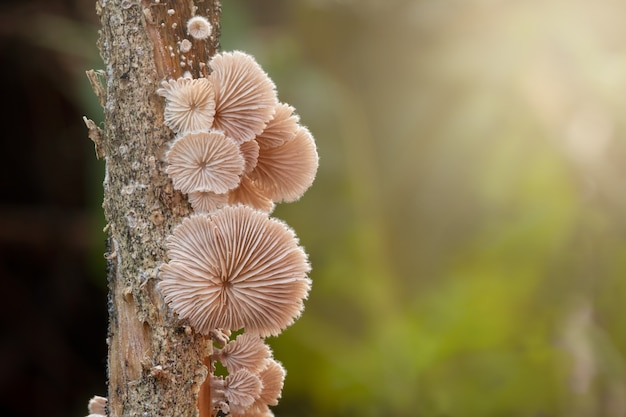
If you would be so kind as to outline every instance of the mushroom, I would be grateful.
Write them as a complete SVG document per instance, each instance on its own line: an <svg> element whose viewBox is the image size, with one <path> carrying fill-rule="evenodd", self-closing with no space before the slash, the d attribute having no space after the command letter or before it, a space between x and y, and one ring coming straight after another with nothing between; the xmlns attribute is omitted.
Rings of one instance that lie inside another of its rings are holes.
<svg viewBox="0 0 626 417"><path fill-rule="evenodd" d="M180 42L179 47L180 52L186 53L190 51L192 46L192 44L188 39L184 39Z"/></svg>
<svg viewBox="0 0 626 417"><path fill-rule="evenodd" d="M212 26L206 17L200 16L192 16L187 22L187 33L195 39L203 40L208 38L211 34L212 30Z"/></svg>
<svg viewBox="0 0 626 417"><path fill-rule="evenodd" d="M243 329L247 332L257 334L262 337L278 335L302 313L304 300L308 295L311 283L307 275L310 269L306 253L299 245L293 230L283 222L255 209L241 205L224 207L211 215L195 214L184 219L166 240L167 253L171 261L161 266L159 287L166 301L179 318L187 320L197 332L207 335L215 328L235 330Z"/></svg>
<svg viewBox="0 0 626 417"><path fill-rule="evenodd" d="M213 124L215 112L215 96L212 84L205 78L199 78L195 79L186 77L181 77L175 80L163 81L160 88L156 92L167 100L164 112L164 121L166 125L176 133L184 133L194 131L208 130Z"/></svg>
<svg viewBox="0 0 626 417"><path fill-rule="evenodd" d="M253 373L257 373L267 366L266 360L271 357L271 350L258 335L246 332L238 335L235 339L228 342L223 348L218 350L214 353L214 357L231 373L243 368Z"/></svg>
<svg viewBox="0 0 626 417"><path fill-rule="evenodd" d="M256 137L259 147L264 149L273 148L281 145L293 138L298 128L299 118L295 113L295 109L290 105L283 103L279 103L275 108L275 113L272 119L267 124L263 132Z"/></svg>
<svg viewBox="0 0 626 417"><path fill-rule="evenodd" d="M262 388L262 383L259 377L255 374L245 369L240 369L224 378L224 396L228 402L231 412L235 412L238 410L244 411L249 408L260 395Z"/></svg>
<svg viewBox="0 0 626 417"><path fill-rule="evenodd" d="M212 71L209 77L215 90L216 110L215 108L214 128L222 130L240 144L253 139L262 132L266 124L273 116L278 101L275 86L273 82L251 55L239 51L218 53L210 60L209 65Z"/></svg>
<svg viewBox="0 0 626 417"><path fill-rule="evenodd" d="M225 206L228 204L228 194L219 194L209 191L196 191L188 193L188 200L191 205L195 213L212 213Z"/></svg>
<svg viewBox="0 0 626 417"><path fill-rule="evenodd" d="M246 411L246 415L262 415L270 411L268 407L277 405L283 389L286 372L284 368L280 363L270 357L265 363L265 367L258 375L259 378L262 384L261 392L254 402ZM233 413L233 416L238 416L238 413Z"/></svg>
<svg viewBox="0 0 626 417"><path fill-rule="evenodd" d="M260 396L262 388L262 384L258 375L242 368L235 372L230 374L225 377L210 375L210 386L211 408L228 414L235 412L242 413L246 412L255 401Z"/></svg>
<svg viewBox="0 0 626 417"><path fill-rule="evenodd" d="M106 417L106 411L108 400L106 397L99 396L95 395L89 400L88 405L88 409L89 415L86 417Z"/></svg>
<svg viewBox="0 0 626 417"><path fill-rule="evenodd" d="M264 148L260 149L256 167L248 176L253 180L254 184L262 193L274 202L292 202L300 198L313 183L318 167L318 156L314 140L309 130L303 126L299 126L293 138L281 145L273 148Z"/></svg>
<svg viewBox="0 0 626 417"><path fill-rule="evenodd" d="M212 192L218 194L223 194L234 188L239 184L240 176L243 172L245 161L236 143L219 131L189 133L175 140L166 156L168 164L166 171L172 180L174 187L184 193L199 192Z"/></svg>

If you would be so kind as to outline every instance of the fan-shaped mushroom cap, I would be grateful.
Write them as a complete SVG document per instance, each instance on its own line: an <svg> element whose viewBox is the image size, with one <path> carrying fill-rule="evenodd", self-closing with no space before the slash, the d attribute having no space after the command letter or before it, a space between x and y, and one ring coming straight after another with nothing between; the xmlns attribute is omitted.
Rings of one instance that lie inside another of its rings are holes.
<svg viewBox="0 0 626 417"><path fill-rule="evenodd" d="M212 72L209 77L215 91L216 108L214 120L214 128L222 130L230 137L241 143L253 139L262 132L266 124L273 116L276 104L278 103L275 85L251 55L239 51L218 53L209 62Z"/></svg>
<svg viewBox="0 0 626 417"><path fill-rule="evenodd" d="M277 104L273 118L268 122L263 132L256 137L256 140L261 148L265 149L279 146L292 139L296 133L299 126L299 117L295 114L295 110L292 106L282 103Z"/></svg>
<svg viewBox="0 0 626 417"><path fill-rule="evenodd" d="M267 214L245 206L228 206L211 215L193 215L185 219L166 240L167 251L170 261L161 266L161 280L158 285L166 301L181 319L187 319L197 332L207 335L212 329L221 328L236 330L244 328L246 332L255 333L262 337L277 335L300 315L310 287L310 280L307 276L310 268L306 254L299 245L293 230L280 220L271 218Z"/></svg>
<svg viewBox="0 0 626 417"><path fill-rule="evenodd" d="M230 205L243 204L268 213L272 212L275 206L272 200L267 197L253 182L246 174L241 179L238 187L232 190L228 193L229 203Z"/></svg>
<svg viewBox="0 0 626 417"><path fill-rule="evenodd" d="M258 189L269 198L276 202L284 201L291 202L299 199L312 184L316 175L319 162L315 143L310 131L301 125L292 139L277 147L260 150L257 165L249 175Z"/></svg>
<svg viewBox="0 0 626 417"><path fill-rule="evenodd" d="M228 342L223 349L219 350L215 353L215 357L226 367L229 373L244 368L253 373L257 373L267 366L266 360L270 358L271 354L269 346L256 334L246 333L239 334L236 339Z"/></svg>
<svg viewBox="0 0 626 417"><path fill-rule="evenodd" d="M270 358L266 362L266 366L258 375L262 383L262 391L252 407L260 411L264 411L267 407L265 406L273 406L277 405L282 392L286 371L280 363Z"/></svg>
<svg viewBox="0 0 626 417"><path fill-rule="evenodd" d="M166 171L171 178L175 188L185 193L200 191L209 191L219 194L225 193L239 184L240 176L243 172L245 162L236 143L219 131L188 133L175 141L166 156L168 164Z"/></svg>
<svg viewBox="0 0 626 417"><path fill-rule="evenodd" d="M242 411L250 407L259 396L262 388L262 384L258 376L245 369L240 369L237 371L228 375L225 379L225 389L224 394L228 402L231 411L241 410Z"/></svg>
<svg viewBox="0 0 626 417"><path fill-rule="evenodd" d="M195 213L212 213L225 206L228 204L228 194L218 194L208 191L195 191L188 194L188 199Z"/></svg>
<svg viewBox="0 0 626 417"><path fill-rule="evenodd" d="M206 17L202 16L192 16L187 22L187 31L189 35L196 39L207 39L210 35L212 31L212 26Z"/></svg>
<svg viewBox="0 0 626 417"><path fill-rule="evenodd" d="M176 133L183 133L202 130L208 130L213 124L215 112L215 96L213 87L209 80L205 78L194 79L185 77L182 77L175 80L163 81L160 88L156 92L167 100L164 112L164 121L166 125Z"/></svg>
<svg viewBox="0 0 626 417"><path fill-rule="evenodd" d="M106 397L98 396L96 395L89 400L88 405L88 410L91 415L106 415L106 411L108 400Z"/></svg>
<svg viewBox="0 0 626 417"><path fill-rule="evenodd" d="M233 410L232 417L252 417L273 416L268 406L274 406L278 404L278 400L281 396L286 372L282 365L278 362L270 358L266 362L266 366L261 372L257 374L262 384L262 388L260 394L250 406L243 412L238 412L238 409Z"/></svg>

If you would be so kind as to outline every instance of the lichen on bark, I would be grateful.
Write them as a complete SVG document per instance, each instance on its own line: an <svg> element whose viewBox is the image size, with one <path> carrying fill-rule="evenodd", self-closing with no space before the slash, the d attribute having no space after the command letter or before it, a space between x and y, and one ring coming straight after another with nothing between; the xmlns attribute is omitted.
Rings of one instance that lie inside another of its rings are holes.
<svg viewBox="0 0 626 417"><path fill-rule="evenodd" d="M104 108L104 127L100 130L87 120L91 138L96 142L97 157L105 158L104 193L103 206L108 233L107 274L109 287L108 374L108 416L193 416L198 414L198 391L208 372L202 360L211 352L211 344L175 319L166 307L155 286L158 267L165 258L165 238L190 210L187 200L180 192L174 190L165 173L164 155L173 132L163 124L163 100L155 92L163 79L180 77L187 70L193 77L206 76L208 68L204 65L219 48L219 34L221 7L218 0L157 1L141 0L100 0L95 4L101 23L98 46L104 63L103 85L96 89ZM213 27L213 33L208 40L198 41L186 35L186 21L193 15L207 16ZM179 48L184 38L192 43L192 49Z"/></svg>

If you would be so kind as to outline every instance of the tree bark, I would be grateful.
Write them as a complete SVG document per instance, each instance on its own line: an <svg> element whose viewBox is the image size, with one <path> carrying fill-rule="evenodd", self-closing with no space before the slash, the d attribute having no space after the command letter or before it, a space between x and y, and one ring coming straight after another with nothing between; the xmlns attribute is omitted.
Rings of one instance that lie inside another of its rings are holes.
<svg viewBox="0 0 626 417"><path fill-rule="evenodd" d="M219 49L219 28L221 9L219 0L98 0L96 9L101 21L99 47L105 68L100 74L101 85L92 71L90 79L104 107L104 127L102 131L86 120L99 157L104 157L106 162L103 205L108 231L107 275L109 287L108 376L108 416L198 416L198 392L208 373L202 361L212 350L211 344L174 318L156 288L156 278L159 264L165 261L165 237L191 211L185 197L173 188L164 171L164 155L173 134L163 123L164 99L155 93L161 80L180 77L186 71L190 71L193 77L207 75L206 61ZM195 40L186 34L186 22L193 15L205 15L213 25L213 35L205 41ZM179 46L182 39L188 39L193 45L188 53L181 52Z"/></svg>

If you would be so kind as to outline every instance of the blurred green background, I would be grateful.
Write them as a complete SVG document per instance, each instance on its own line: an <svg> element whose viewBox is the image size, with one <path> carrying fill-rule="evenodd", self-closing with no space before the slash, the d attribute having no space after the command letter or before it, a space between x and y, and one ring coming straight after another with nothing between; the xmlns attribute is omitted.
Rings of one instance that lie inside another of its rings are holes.
<svg viewBox="0 0 626 417"><path fill-rule="evenodd" d="M316 138L321 163L316 181L299 202L279 205L273 214L292 225L311 259L313 287L302 318L271 342L276 358L288 369L282 400L274 410L277 417L501 417L624 417L626 413L626 191L623 184L626 169L626 5L622 1L539 0L223 0L222 49L251 52L276 83L281 101L292 105ZM38 9L36 33L15 29L13 38L52 56L65 76L52 83L78 115L54 131L61 144L70 130L78 137L72 156L82 171L81 214L91 226L82 255L102 313L106 316L101 200L102 167L95 157L80 117L102 118L83 71L102 66L95 44L98 23L91 2L65 2L64 14L49 5ZM106 319L99 316L90 349L101 356L90 360L89 389L104 387ZM83 415L88 395L74 389L61 404L66 409L49 415ZM44 68L38 76L53 78Z"/></svg>

